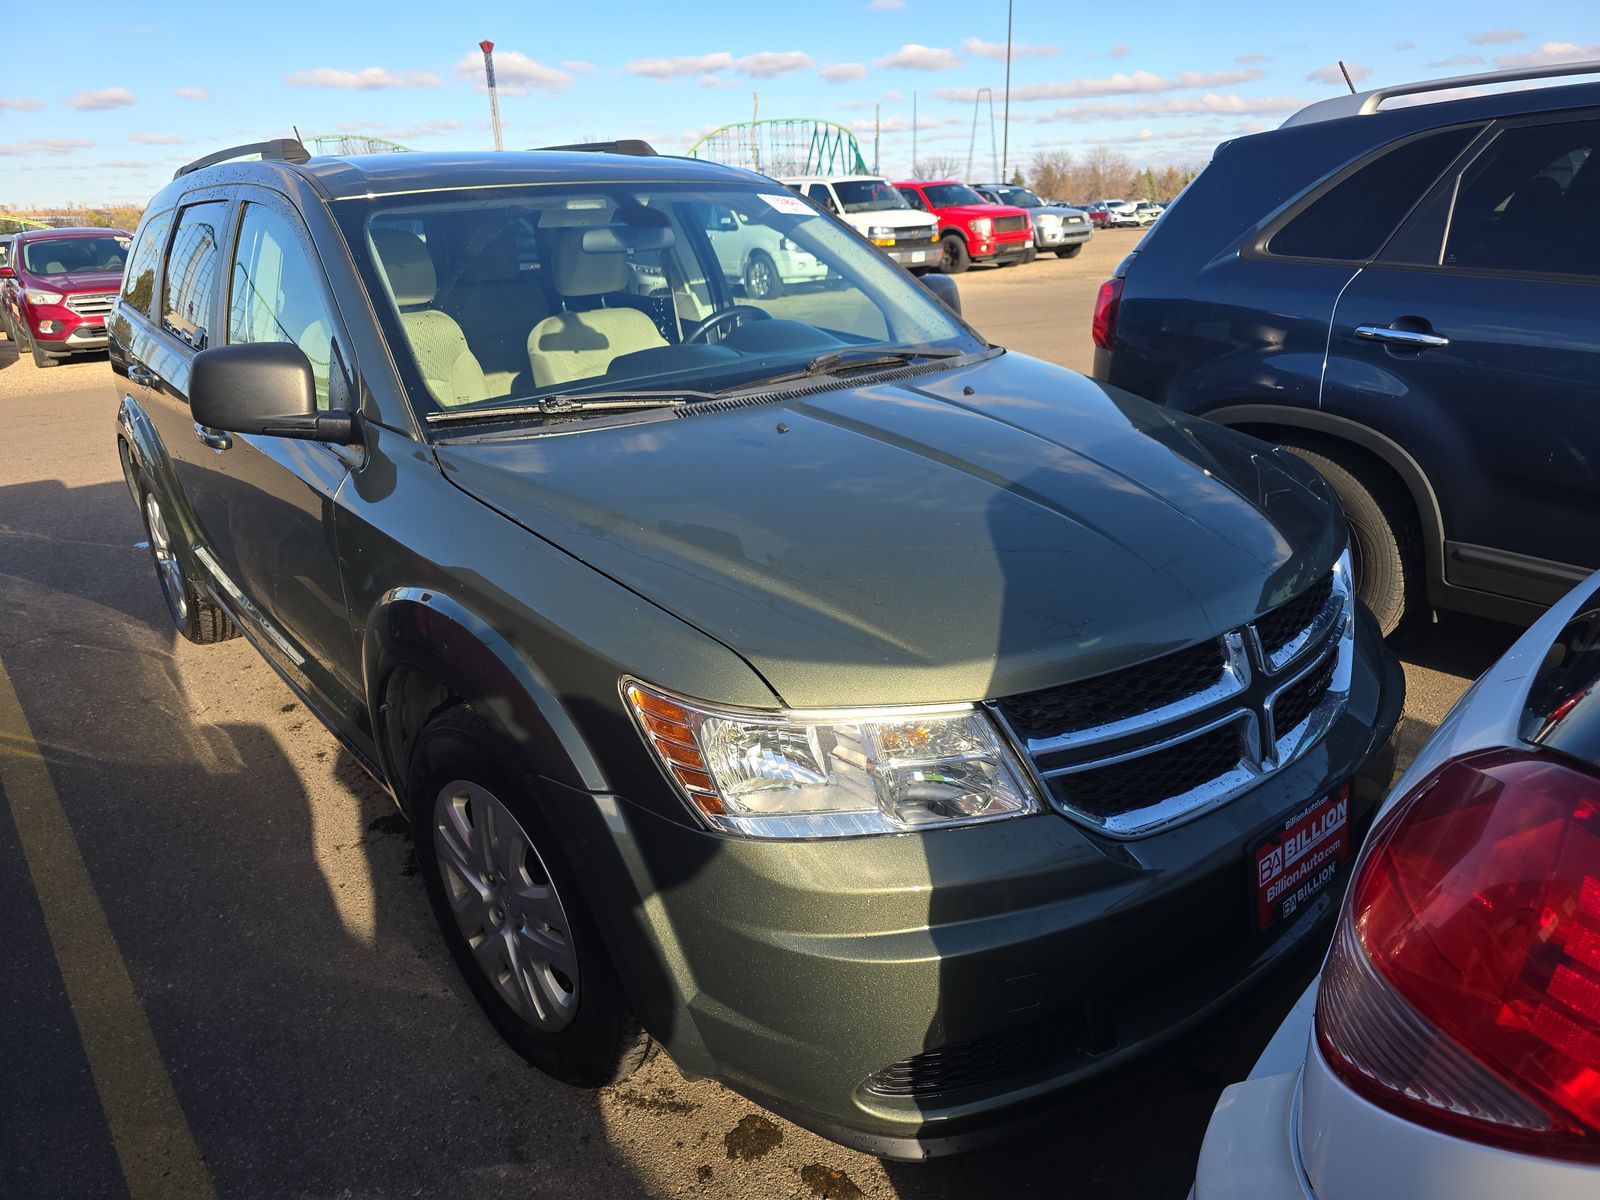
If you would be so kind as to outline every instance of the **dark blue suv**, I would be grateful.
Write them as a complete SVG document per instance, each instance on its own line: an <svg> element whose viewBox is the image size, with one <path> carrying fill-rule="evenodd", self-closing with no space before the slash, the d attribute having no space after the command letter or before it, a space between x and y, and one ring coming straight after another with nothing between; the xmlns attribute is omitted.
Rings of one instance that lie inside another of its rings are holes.
<svg viewBox="0 0 1600 1200"><path fill-rule="evenodd" d="M1387 634L1432 608L1464 610L1507 620L1527 621L1600 565L1600 90L1600 82L1462 96L1460 90L1554 75L1600 74L1600 61L1380 89L1311 105L1275 130L1228 142L1103 286L1095 310L1096 376L1132 392L1278 442L1317 465L1339 496L1349 521L1360 592Z"/></svg>

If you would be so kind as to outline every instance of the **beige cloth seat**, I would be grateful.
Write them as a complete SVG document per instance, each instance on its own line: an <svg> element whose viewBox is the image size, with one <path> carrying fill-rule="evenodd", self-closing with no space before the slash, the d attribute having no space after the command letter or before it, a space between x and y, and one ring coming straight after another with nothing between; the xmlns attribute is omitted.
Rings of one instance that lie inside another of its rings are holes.
<svg viewBox="0 0 1600 1200"><path fill-rule="evenodd" d="M638 309L621 307L562 312L535 325L527 340L528 357L536 386L543 388L602 376L616 357L669 344L648 315ZM551 258L556 289L564 299L624 292L629 270L624 253L587 253L582 247L583 229L561 229Z"/></svg>
<svg viewBox="0 0 1600 1200"><path fill-rule="evenodd" d="M436 271L422 239L406 231L380 229L372 232L373 243L400 312L400 317L421 375L433 398L442 406L449 407L488 399L491 393L482 368L471 351L459 325L448 314L430 307L437 291Z"/></svg>
<svg viewBox="0 0 1600 1200"><path fill-rule="evenodd" d="M531 329L552 312L534 271L521 270L514 229L506 224L467 262L454 286L438 298L440 306L460 323L493 395L524 394L531 383L526 342Z"/></svg>

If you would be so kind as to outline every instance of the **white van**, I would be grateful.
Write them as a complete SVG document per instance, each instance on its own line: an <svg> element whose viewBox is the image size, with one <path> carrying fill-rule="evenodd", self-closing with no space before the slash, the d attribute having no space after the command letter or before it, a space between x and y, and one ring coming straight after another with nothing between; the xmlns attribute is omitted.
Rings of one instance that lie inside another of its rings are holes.
<svg viewBox="0 0 1600 1200"><path fill-rule="evenodd" d="M806 197L852 226L894 261L906 267L920 270L936 268L940 258L937 221L932 215L911 208L899 191L883 178L867 175L826 177L790 177L779 180L793 191Z"/></svg>
<svg viewBox="0 0 1600 1200"><path fill-rule="evenodd" d="M733 210L713 204L708 211L707 236L723 274L731 282L741 284L747 297L760 300L776 299L787 286L824 281L828 275L827 265L767 225L749 223Z"/></svg>

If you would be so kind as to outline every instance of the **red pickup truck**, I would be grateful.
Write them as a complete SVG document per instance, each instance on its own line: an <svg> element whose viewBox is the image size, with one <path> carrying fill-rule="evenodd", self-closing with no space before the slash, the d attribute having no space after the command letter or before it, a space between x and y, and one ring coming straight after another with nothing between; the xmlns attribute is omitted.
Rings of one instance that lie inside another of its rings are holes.
<svg viewBox="0 0 1600 1200"><path fill-rule="evenodd" d="M940 269L947 274L960 274L974 262L993 262L1001 265L1032 260L1036 255L1033 231L1028 212L1022 208L991 203L968 185L953 181L905 181L894 184L912 207L933 214L938 219L941 250Z"/></svg>
<svg viewBox="0 0 1600 1200"><path fill-rule="evenodd" d="M131 238L125 231L95 228L29 230L15 236L7 263L0 266L0 317L11 340L21 349L26 344L38 366L46 368L65 356L107 347L104 319L118 295Z"/></svg>

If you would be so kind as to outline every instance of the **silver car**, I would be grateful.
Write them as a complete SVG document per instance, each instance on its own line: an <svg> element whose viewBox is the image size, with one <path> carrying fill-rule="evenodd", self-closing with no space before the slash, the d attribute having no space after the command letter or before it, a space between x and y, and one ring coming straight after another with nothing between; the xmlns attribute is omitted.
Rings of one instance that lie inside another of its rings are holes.
<svg viewBox="0 0 1600 1200"><path fill-rule="evenodd" d="M1047 203L1031 189L1018 185L996 184L973 185L989 202L1020 207L1027 210L1033 223L1035 245L1039 252L1053 252L1060 258L1074 258L1093 234L1093 225L1086 212L1069 206Z"/></svg>
<svg viewBox="0 0 1600 1200"><path fill-rule="evenodd" d="M1324 970L1278 1030L1250 1076L1221 1094L1203 1144L1191 1200L1505 1200L1564 1200L1600 1196L1600 579L1598 572L1551 609L1464 695L1390 792L1358 857ZM1292 858L1259 864L1286 898L1337 861L1336 834L1320 828L1300 831Z"/></svg>

